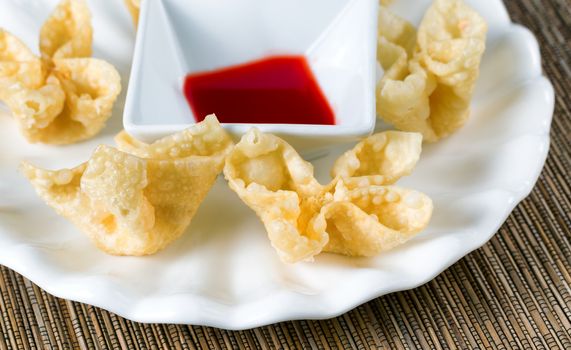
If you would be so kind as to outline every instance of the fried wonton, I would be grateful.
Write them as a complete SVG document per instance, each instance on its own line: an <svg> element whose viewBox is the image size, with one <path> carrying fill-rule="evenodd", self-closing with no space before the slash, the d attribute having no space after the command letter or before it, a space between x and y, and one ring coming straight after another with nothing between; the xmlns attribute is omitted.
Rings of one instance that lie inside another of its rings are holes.
<svg viewBox="0 0 571 350"><path fill-rule="evenodd" d="M390 186L379 186L393 183L403 176L409 174L417 161L421 150L421 135L415 133L387 132L374 135L364 140L337 161L332 173L335 178L330 184L323 186L314 178L311 164L303 160L291 146L278 137L252 129L244 136L227 158L224 173L230 187L259 216L267 231L272 245L277 251L282 261L291 263L311 259L322 251L326 251L355 256L372 256L404 242L426 227L432 214L432 203L428 197L418 192Z"/></svg>
<svg viewBox="0 0 571 350"><path fill-rule="evenodd" d="M145 255L152 254L162 249L184 232L223 167L225 157L233 145L231 138L224 131L215 118L211 116L201 123L183 131L149 145L135 140L124 133L118 136L120 150L107 146L99 146L89 161L75 168L52 171L40 169L28 163L23 163L22 169L40 196L49 205L80 228L98 247L108 253L116 255Z"/></svg>
<svg viewBox="0 0 571 350"><path fill-rule="evenodd" d="M112 65L102 60L91 58L92 32L89 10L84 0L62 0L41 28L40 35L40 46L41 58L36 56L17 38L4 30L0 29L0 99L9 107L23 134L30 143L38 142L50 144L69 144L90 138L99 132L105 125L106 120L111 116L112 107L121 90L119 74Z"/></svg>
<svg viewBox="0 0 571 350"><path fill-rule="evenodd" d="M487 26L482 17L461 0L435 0L424 16L417 33L411 25L385 8L381 8L379 19L378 59L385 72L377 87L377 111L382 118L401 130L423 133L424 141L433 142L449 135L465 124L470 112L470 103L478 76L481 59L485 49Z"/></svg>
<svg viewBox="0 0 571 350"><path fill-rule="evenodd" d="M136 27L138 24L138 20L140 9L140 0L124 0L124 2L132 18L133 22Z"/></svg>
<svg viewBox="0 0 571 350"><path fill-rule="evenodd" d="M345 189L342 180L337 184L333 202L326 205L321 212L326 222L326 230L329 236L329 241L324 251L342 254L350 256L374 256L404 243L424 229L429 222L432 214L433 205L429 197L419 192L392 186L379 186L375 185L351 190Z"/></svg>
<svg viewBox="0 0 571 350"><path fill-rule="evenodd" d="M292 262L309 259L320 252L328 241L323 227L314 224L311 219L320 211L323 189L313 176L313 166L302 159L290 145L274 135L261 133L258 129L251 129L241 140L227 158L224 173L229 185L249 207L253 209L263 222L268 233L271 243L283 261Z"/></svg>
<svg viewBox="0 0 571 350"><path fill-rule="evenodd" d="M334 164L331 174L334 178L342 177L345 185L351 188L360 187L367 187L371 185L389 185L395 183L398 179L411 173L419 159L422 147L422 136L418 133L413 133L393 131L387 131L370 136L359 143L352 149L343 154Z"/></svg>

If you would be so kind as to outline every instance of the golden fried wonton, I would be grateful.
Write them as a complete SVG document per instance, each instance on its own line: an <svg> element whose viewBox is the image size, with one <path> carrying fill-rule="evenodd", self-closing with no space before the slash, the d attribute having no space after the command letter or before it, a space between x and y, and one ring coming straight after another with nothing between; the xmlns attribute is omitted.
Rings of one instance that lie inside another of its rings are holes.
<svg viewBox="0 0 571 350"><path fill-rule="evenodd" d="M435 0L424 16L417 33L412 26L383 7L379 16L378 58L385 73L377 87L377 111L382 118L401 130L419 132L423 134L424 140L433 142L449 135L461 127L469 116L471 99L479 71L479 67L485 48L487 26L483 18L461 0Z"/></svg>
<svg viewBox="0 0 571 350"><path fill-rule="evenodd" d="M98 133L104 126L106 121L111 115L112 107L121 89L119 75L113 66L101 60L91 58L92 31L89 11L84 0L62 0L41 28L40 35L40 46L41 58L36 56L18 39L4 30L0 29L0 99L9 107L27 141L54 144L68 144L87 139Z"/></svg>
<svg viewBox="0 0 571 350"><path fill-rule="evenodd" d="M323 189L313 176L313 166L302 159L290 145L274 135L261 133L258 129L251 129L241 140L227 158L224 173L231 189L235 191L246 204L255 211L266 227L271 243L283 261L292 262L309 259L320 252L328 241L324 228L310 222L320 208Z"/></svg>
<svg viewBox="0 0 571 350"><path fill-rule="evenodd" d="M423 230L429 222L432 214L433 205L429 197L419 192L392 186L371 186L349 190L343 188L342 179L335 188L334 201L323 207L321 214L325 219L329 241L324 251L353 256L373 256L402 244Z"/></svg>
<svg viewBox="0 0 571 350"><path fill-rule="evenodd" d="M331 173L334 178L340 177L344 179L345 185L351 188L360 187L367 187L371 185L389 185L395 183L398 179L411 173L419 159L422 146L422 136L418 133L413 133L393 131L387 131L370 136L359 143L352 149L343 154L335 163Z"/></svg>
<svg viewBox="0 0 571 350"><path fill-rule="evenodd" d="M116 255L143 255L152 254L162 249L183 233L223 167L225 157L234 144L214 117L210 116L193 127L149 145L135 140L123 132L118 137L120 150L104 145L98 147L89 161L75 168L54 171L40 169L28 163L22 163L22 169L40 196L61 215L68 219L89 236L98 247L108 253Z"/></svg>
<svg viewBox="0 0 571 350"><path fill-rule="evenodd" d="M260 218L266 228L272 245L277 251L282 261L291 263L311 259L322 251L326 251L355 256L372 256L404 242L426 227L431 217L432 203L428 197L418 192L385 185L391 184L411 172L420 155L422 136L416 133L387 132L374 135L364 140L337 161L332 173L335 178L330 184L323 186L314 178L312 165L301 158L290 145L278 137L252 129L243 137L227 158L224 173L230 187Z"/></svg>

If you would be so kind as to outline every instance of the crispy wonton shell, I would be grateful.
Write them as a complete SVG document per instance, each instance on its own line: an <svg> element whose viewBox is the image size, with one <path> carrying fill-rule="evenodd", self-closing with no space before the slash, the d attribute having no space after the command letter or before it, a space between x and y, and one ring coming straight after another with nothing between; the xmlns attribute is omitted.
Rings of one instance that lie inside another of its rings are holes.
<svg viewBox="0 0 571 350"><path fill-rule="evenodd" d="M28 163L23 163L22 170L44 201L82 230L98 247L108 253L116 255L149 255L162 249L183 233L223 167L225 156L233 146L232 140L223 130L214 117L209 116L206 120L182 132L148 145L134 140L124 133L119 136L121 151L108 146L99 146L89 161L75 168L52 171L40 169Z"/></svg>
<svg viewBox="0 0 571 350"><path fill-rule="evenodd" d="M227 158L224 173L230 187L258 216L266 228L270 241L282 261L291 263L311 259L323 251L355 256L371 256L401 244L425 228L431 218L432 202L428 197L418 192L391 186L379 186L394 183L401 177L409 174L419 158L422 138L418 133L386 132L369 137L347 152L337 161L332 172L334 180L326 186L320 185L313 176L313 167L299 156L291 146L278 137L252 129L244 136Z"/></svg>
<svg viewBox="0 0 571 350"><path fill-rule="evenodd" d="M235 191L246 204L255 211L265 225L271 243L283 261L292 262L309 259L320 252L327 243L327 237L323 228L310 221L321 207L322 186L313 178L313 168L311 164L303 160L289 144L274 135L261 133L258 129L251 129L241 140L227 158L224 173L231 189Z"/></svg>
<svg viewBox="0 0 571 350"><path fill-rule="evenodd" d="M423 133L424 141L433 142L449 135L465 124L470 112L470 104L473 92L479 73L479 66L485 47L487 26L484 20L461 0L435 0L424 16L417 33L409 23L393 14L385 8L381 9L379 19L378 59L385 72L377 87L377 111L382 118L401 130Z"/></svg>
<svg viewBox="0 0 571 350"><path fill-rule="evenodd" d="M99 132L105 125L106 120L111 116L112 107L121 89L119 75L113 66L101 60L91 58L92 31L89 11L84 0L62 0L43 25L40 34L40 50L42 57L36 57L19 39L0 28L0 99L9 107L23 134L28 141L52 144L69 144L90 138Z"/></svg>

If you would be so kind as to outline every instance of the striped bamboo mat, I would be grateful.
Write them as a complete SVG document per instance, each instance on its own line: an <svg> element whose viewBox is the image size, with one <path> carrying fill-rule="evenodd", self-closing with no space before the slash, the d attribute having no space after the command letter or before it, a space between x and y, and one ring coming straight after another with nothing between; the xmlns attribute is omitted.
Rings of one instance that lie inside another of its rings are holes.
<svg viewBox="0 0 571 350"><path fill-rule="evenodd" d="M552 130L552 145L545 169L534 191L513 213L497 234L489 243L454 265L434 280L415 290L386 295L332 320L287 322L247 331L233 332L204 327L141 324L132 322L95 307L56 298L46 293L29 281L7 268L0 268L0 349L33 348L124 348L223 349L356 348L361 349L376 348L399 349L437 348L571 349L571 136L571 2L567 0L511 0L507 2L512 19L528 27L538 36L544 59L544 69L556 88L556 107Z"/></svg>

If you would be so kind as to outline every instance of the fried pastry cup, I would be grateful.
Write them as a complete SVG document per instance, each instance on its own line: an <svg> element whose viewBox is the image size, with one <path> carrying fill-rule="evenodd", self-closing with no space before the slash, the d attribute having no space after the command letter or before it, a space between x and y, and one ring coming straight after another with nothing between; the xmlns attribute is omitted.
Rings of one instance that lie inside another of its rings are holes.
<svg viewBox="0 0 571 350"><path fill-rule="evenodd" d="M330 239L323 251L352 256L372 257L404 243L426 228L432 215L433 205L429 197L419 192L392 186L379 186L375 185L349 190L348 190L341 180L337 184L334 196L334 201L324 206L317 221L326 220L326 231Z"/></svg>
<svg viewBox="0 0 571 350"><path fill-rule="evenodd" d="M230 136L226 134L214 117L208 117L205 121L179 133L158 141L150 145L136 141L125 134L119 136L119 147L125 151L106 146L99 146L87 162L75 168L52 171L40 169L28 163L23 163L21 169L32 184L41 198L59 214L71 221L93 241L101 250L114 255L145 255L152 254L164 248L184 232L223 167L225 156L233 146Z"/></svg>
<svg viewBox="0 0 571 350"><path fill-rule="evenodd" d="M259 217L265 226L271 243L282 260L286 262L296 262L310 259L321 251L327 243L327 237L324 226L312 222L313 217L320 211L324 188L317 182L313 175L313 166L302 159L296 151L285 141L271 134L265 134L254 128L244 135L227 158L224 173L230 187Z"/></svg>
<svg viewBox="0 0 571 350"><path fill-rule="evenodd" d="M387 131L372 135L360 142L352 149L344 153L335 163L331 172L333 178L342 178L345 185L350 188L365 187L373 185L388 185L393 184L402 177L410 174L413 170L420 157L422 146L422 135L418 133Z"/></svg>
<svg viewBox="0 0 571 350"><path fill-rule="evenodd" d="M420 157L422 146L422 135L418 133L387 131L369 136L338 158L333 167L331 174L334 178L333 201L324 206L320 214L326 222L326 230L329 236L329 242L323 251L353 256L373 256L402 244L426 228L430 221L433 208L431 198L419 192L394 186L390 186L404 176L411 174Z"/></svg>
<svg viewBox="0 0 571 350"><path fill-rule="evenodd" d="M384 132L367 138L342 156L336 163L332 172L334 180L326 186L320 185L314 177L311 164L303 160L291 146L278 137L252 129L244 136L227 158L224 173L230 187L258 216L266 228L270 241L282 261L290 263L312 260L314 256L324 251L354 256L372 256L404 242L425 228L431 217L432 203L428 197L418 192L390 186L378 186L392 183L411 172L420 155L422 139L420 133Z"/></svg>
<svg viewBox="0 0 571 350"><path fill-rule="evenodd" d="M450 135L464 125L470 113L470 104L477 79L479 75L479 67L485 48L487 26L482 17L461 0L435 0L424 16L417 33L409 23L393 14L385 8L381 9L379 19L378 59L385 72L377 87L377 112L386 121L400 130L420 132L426 141L433 142Z"/></svg>
<svg viewBox="0 0 571 350"><path fill-rule="evenodd" d="M69 144L90 138L97 134L105 125L106 120L111 116L112 107L121 90L119 74L111 64L91 57L92 33L89 10L84 0L62 0L41 28L40 35L40 47L41 57L37 57L17 38L0 28L0 99L9 107L25 138L32 143L39 142L49 144Z"/></svg>

